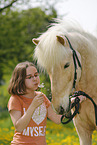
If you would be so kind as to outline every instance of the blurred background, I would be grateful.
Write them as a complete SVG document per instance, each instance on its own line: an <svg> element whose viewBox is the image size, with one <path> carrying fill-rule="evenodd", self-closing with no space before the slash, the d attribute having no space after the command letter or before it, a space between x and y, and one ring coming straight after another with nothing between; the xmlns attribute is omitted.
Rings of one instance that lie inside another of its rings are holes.
<svg viewBox="0 0 97 145"><path fill-rule="evenodd" d="M65 17L72 18L79 22L84 29L89 32L96 36L97 36L97 0L44 0L0 0L0 137L1 135L0 141L0 145L5 144L9 144L12 137L14 128L11 121L7 110L7 106L8 100L10 96L7 91L8 85L14 68L17 64L18 63L25 61L31 61L35 63L37 65L33 60L33 54L35 46L32 42L32 38L36 38L40 36L41 33L45 32L48 28L49 24L53 22L53 18L57 18L64 19ZM46 73L40 72L40 77L41 83L44 83L44 87L42 90L51 101L50 81L48 76ZM10 132L9 137L8 136L5 140L6 133ZM71 131L73 127L72 123L68 126L71 126ZM48 140L48 144L50 145L50 143ZM52 133L51 129L49 132ZM52 144L54 145L55 140ZM57 142L56 140L56 145L57 145L58 140ZM96 141L93 142L96 143Z"/></svg>

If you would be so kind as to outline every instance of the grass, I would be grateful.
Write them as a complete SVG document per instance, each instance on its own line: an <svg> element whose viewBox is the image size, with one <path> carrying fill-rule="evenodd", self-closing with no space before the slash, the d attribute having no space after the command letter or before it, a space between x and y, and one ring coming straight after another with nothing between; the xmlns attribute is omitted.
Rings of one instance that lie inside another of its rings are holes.
<svg viewBox="0 0 97 145"><path fill-rule="evenodd" d="M72 122L68 123L70 124L64 125L63 124L57 125L49 120L47 120L46 138L47 144L48 145L79 145L79 139L76 131L74 126ZM14 132L14 128L10 118L8 114L8 112L6 116L0 117L0 145L10 145L10 143L13 137ZM96 145L97 143L97 133L95 130L92 137L93 139L93 145ZM2 113L5 114L6 114L6 110L5 112ZM0 114L2 114L1 112Z"/></svg>
<svg viewBox="0 0 97 145"><path fill-rule="evenodd" d="M78 135L77 134L72 122L66 125L61 125L63 124L57 125L54 123L48 120L47 125L47 132L46 130L47 135L47 137L46 135L48 145L66 145L64 144L69 145L78 145L79 143Z"/></svg>

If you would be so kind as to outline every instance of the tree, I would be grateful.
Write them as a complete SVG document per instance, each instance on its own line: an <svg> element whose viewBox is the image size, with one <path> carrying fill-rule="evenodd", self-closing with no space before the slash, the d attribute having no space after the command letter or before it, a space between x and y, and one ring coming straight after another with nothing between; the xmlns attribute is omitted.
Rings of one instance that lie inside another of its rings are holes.
<svg viewBox="0 0 97 145"><path fill-rule="evenodd" d="M0 4L4 4L4 2L7 3L6 5L3 5L3 7L2 8L0 8L0 12L3 11L4 9L11 7L14 3L17 2L18 0L11 0L11 1L9 0L9 3L7 3L8 1L5 0L2 0L2 1L0 0Z"/></svg>
<svg viewBox="0 0 97 145"><path fill-rule="evenodd" d="M1 12L6 9L12 7L14 4L19 5L25 4L25 5L29 3L30 0L0 0L0 12Z"/></svg>
<svg viewBox="0 0 97 145"><path fill-rule="evenodd" d="M23 7L26 7L27 9L35 7L39 7L38 6L48 11L52 9L53 7L55 10L55 5L63 1L65 0L61 0L60 1L58 0L52 0L54 1L50 0L0 0L0 12L1 12L7 9L8 8L15 8L13 9L19 8L19 10L22 9L23 11ZM68 1L66 0L64 1Z"/></svg>
<svg viewBox="0 0 97 145"><path fill-rule="evenodd" d="M33 53L35 45L32 42L32 38L37 37L43 32L46 31L47 27L52 20L52 18L58 17L57 16L56 12L53 8L51 15L48 15L43 11L39 8L32 8L34 9L24 10L20 12L14 11L15 12L11 11L7 14L9 15L0 15L0 56L0 77L1 83L2 85L2 80L5 80L5 85L1 86L0 89L0 97L4 100L0 101L2 106L5 107L8 100L7 85L8 87L7 80L11 79L9 77L17 63L28 60L29 61L33 61ZM6 101L5 102L5 103L2 102ZM6 92L5 90L6 87Z"/></svg>

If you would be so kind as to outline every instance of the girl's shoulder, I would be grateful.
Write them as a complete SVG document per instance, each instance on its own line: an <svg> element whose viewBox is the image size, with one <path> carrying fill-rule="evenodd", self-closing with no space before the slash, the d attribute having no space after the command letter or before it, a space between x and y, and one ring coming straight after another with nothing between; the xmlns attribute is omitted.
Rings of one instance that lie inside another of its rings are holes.
<svg viewBox="0 0 97 145"><path fill-rule="evenodd" d="M21 101L21 97L17 95L12 95L9 99L10 102L16 102L14 101L19 102Z"/></svg>
<svg viewBox="0 0 97 145"><path fill-rule="evenodd" d="M8 107L7 105L9 111L13 109L15 110L19 109L17 110L21 110L21 102L20 97L16 95L12 95L9 99L8 103Z"/></svg>
<svg viewBox="0 0 97 145"><path fill-rule="evenodd" d="M9 101L14 101L19 100L19 96L17 95L11 95L9 99Z"/></svg>

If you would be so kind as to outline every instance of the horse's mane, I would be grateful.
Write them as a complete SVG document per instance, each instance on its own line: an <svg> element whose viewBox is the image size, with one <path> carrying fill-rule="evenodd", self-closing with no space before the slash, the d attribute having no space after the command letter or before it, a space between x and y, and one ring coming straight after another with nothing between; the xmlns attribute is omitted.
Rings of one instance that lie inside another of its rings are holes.
<svg viewBox="0 0 97 145"><path fill-rule="evenodd" d="M54 23L52 23L49 25L50 27L48 30L48 31L52 29L56 29L56 31L60 31L69 32L77 32L82 33L84 31L80 24L76 21L72 19L66 19L62 20L58 19L54 19Z"/></svg>
<svg viewBox="0 0 97 145"><path fill-rule="evenodd" d="M46 32L45 32L38 38L40 41L35 50L34 56L38 61L39 66L42 66L44 68L50 68L48 67L53 66L58 64L65 58L63 57L69 56L68 55L67 51L69 50L64 49L64 46L60 44L57 40L56 36L58 35L62 36L60 35L66 35L70 33L76 32L82 34L86 33L85 32L78 22L71 20L63 20L65 21L61 20L55 19L55 23L52 23Z"/></svg>

